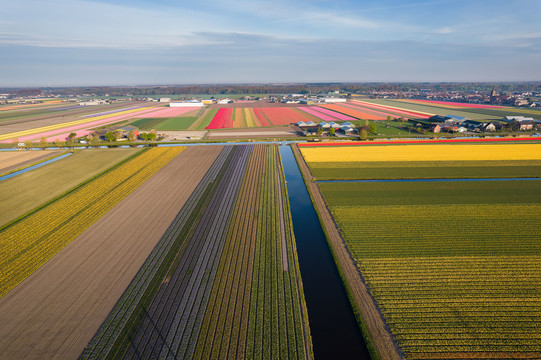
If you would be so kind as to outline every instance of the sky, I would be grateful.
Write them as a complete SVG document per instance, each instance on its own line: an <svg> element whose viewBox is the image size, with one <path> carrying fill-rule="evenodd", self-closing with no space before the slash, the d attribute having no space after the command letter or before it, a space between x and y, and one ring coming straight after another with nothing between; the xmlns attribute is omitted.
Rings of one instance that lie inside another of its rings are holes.
<svg viewBox="0 0 541 360"><path fill-rule="evenodd" d="M384 0L374 1L356 0L209 0L205 1L159 0L0 0L0 87L203 84L239 83L352 82L422 82L541 81L541 0Z"/></svg>

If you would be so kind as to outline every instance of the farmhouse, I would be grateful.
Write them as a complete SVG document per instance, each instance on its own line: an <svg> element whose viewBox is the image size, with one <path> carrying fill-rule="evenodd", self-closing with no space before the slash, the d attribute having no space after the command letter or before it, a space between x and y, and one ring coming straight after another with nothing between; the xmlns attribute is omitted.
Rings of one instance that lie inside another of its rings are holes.
<svg viewBox="0 0 541 360"><path fill-rule="evenodd" d="M520 122L519 130L524 131L533 130L534 126L535 126L535 122L530 120L526 120Z"/></svg>
<svg viewBox="0 0 541 360"><path fill-rule="evenodd" d="M438 124L431 124L429 127L429 131L436 133L440 132L441 130L441 126Z"/></svg>
<svg viewBox="0 0 541 360"><path fill-rule="evenodd" d="M534 119L530 117L518 116L513 115L509 116L506 116L501 120L507 122L516 121L520 122L525 121L533 121Z"/></svg>

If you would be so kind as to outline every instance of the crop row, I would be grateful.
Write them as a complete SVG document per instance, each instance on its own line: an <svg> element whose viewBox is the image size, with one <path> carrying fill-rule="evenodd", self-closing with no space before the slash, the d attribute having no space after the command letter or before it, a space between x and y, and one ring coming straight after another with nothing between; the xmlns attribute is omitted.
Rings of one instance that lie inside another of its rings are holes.
<svg viewBox="0 0 541 360"><path fill-rule="evenodd" d="M384 120L388 114L364 109L361 112L359 107L352 106L349 104L328 104L326 105L320 105L321 108L338 113L342 114L342 116L349 116L353 117L357 119L368 120Z"/></svg>
<svg viewBox="0 0 541 360"><path fill-rule="evenodd" d="M307 345L299 276L286 200L282 196L284 181L280 171L276 146L226 146L153 251L83 354L82 358L191 358L307 358Z"/></svg>
<svg viewBox="0 0 541 360"><path fill-rule="evenodd" d="M239 128L242 127L276 126L285 125L302 121L308 121L312 119L307 115L297 109L284 107L274 107L270 108L235 108L237 109L225 108L219 109L209 125L205 129ZM340 114L336 116L344 116ZM317 112L318 114L322 115L321 113Z"/></svg>
<svg viewBox="0 0 541 360"><path fill-rule="evenodd" d="M216 270L223 246L223 238L229 224L231 209L235 201L239 184L244 172L245 163L249 150L247 146L225 149L196 189L121 299L83 355L89 358L101 358L106 355L115 357L132 356L134 351L147 358L172 353L183 358L189 357L193 350Z"/></svg>
<svg viewBox="0 0 541 360"><path fill-rule="evenodd" d="M1 231L0 235L3 240L0 246L0 261L1 277L0 296L2 296L23 280L74 239L174 157L185 148L155 148L147 151L98 177L43 208L31 214Z"/></svg>
<svg viewBox="0 0 541 360"><path fill-rule="evenodd" d="M102 359L108 357L113 357L124 340L130 333L131 328L136 327L145 314L146 307L151 303L153 296L170 267L175 260L175 255L180 252L185 244L180 237L187 235L195 218L208 198L210 184L216 179L224 163L228 160L231 148L225 148L205 175L175 218L126 290L83 353L80 358Z"/></svg>
<svg viewBox="0 0 541 360"><path fill-rule="evenodd" d="M281 182L279 176L276 147L257 146L250 160L230 229L209 304L204 320L194 358L208 358L212 356L219 358L306 358L296 272L289 272L289 263L294 271L295 258L291 250L291 228L286 228L282 203Z"/></svg>
<svg viewBox="0 0 541 360"><path fill-rule="evenodd" d="M541 219L540 203L508 203L501 193L492 193L490 200L496 204L478 203L469 204L471 197L454 191L451 204L427 203L428 189L420 193L415 205L402 205L400 196L392 184L381 185L374 199L388 200L389 205L372 205L340 206L332 205L343 202L323 187L335 218L351 253L390 330L407 359L428 358L504 358L512 355L521 358L541 353L541 242L536 225ZM440 191L450 191L448 186Z"/></svg>

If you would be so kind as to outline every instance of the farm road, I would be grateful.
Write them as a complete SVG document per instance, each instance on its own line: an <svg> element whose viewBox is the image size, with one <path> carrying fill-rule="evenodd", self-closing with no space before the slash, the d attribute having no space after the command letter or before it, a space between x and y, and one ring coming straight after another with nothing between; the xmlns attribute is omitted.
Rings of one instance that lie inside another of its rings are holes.
<svg viewBox="0 0 541 360"><path fill-rule="evenodd" d="M222 146L202 147L189 147L42 267L0 300L0 359L74 359L78 357L115 304L178 212L223 148Z"/></svg>

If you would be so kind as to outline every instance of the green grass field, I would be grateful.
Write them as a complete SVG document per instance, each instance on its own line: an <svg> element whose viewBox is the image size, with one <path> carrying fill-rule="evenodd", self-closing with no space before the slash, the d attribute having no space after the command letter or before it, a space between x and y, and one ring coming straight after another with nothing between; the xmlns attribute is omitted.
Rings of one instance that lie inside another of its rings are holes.
<svg viewBox="0 0 541 360"><path fill-rule="evenodd" d="M320 180L351 179L392 179L425 178L493 178L516 177L541 177L541 160L525 160L521 161L471 161L467 162L455 161L427 162L361 162L309 163L313 176Z"/></svg>
<svg viewBox="0 0 541 360"><path fill-rule="evenodd" d="M183 116L185 117L161 118L147 118L139 119L135 121L129 124L135 126L142 130L159 130L166 131L185 130L189 128L198 118L194 116Z"/></svg>
<svg viewBox="0 0 541 360"><path fill-rule="evenodd" d="M207 108L200 116L188 129L189 130L205 130L205 129L210 123L218 111L218 109L211 109Z"/></svg>
<svg viewBox="0 0 541 360"><path fill-rule="evenodd" d="M0 182L0 226L5 224L25 214L31 210L64 193L84 181L96 175L140 150L141 149L91 149L77 152L74 155L31 171Z"/></svg>
<svg viewBox="0 0 541 360"><path fill-rule="evenodd" d="M319 185L348 246L390 329L407 359L422 359L541 358L541 301L541 235L537 227L541 219L541 182L530 180L519 181L487 181L384 183L323 183Z"/></svg>

